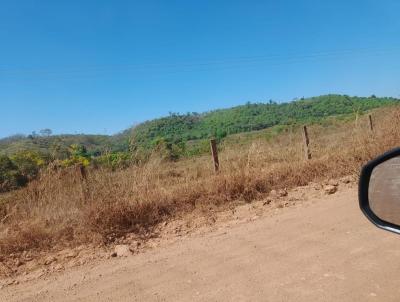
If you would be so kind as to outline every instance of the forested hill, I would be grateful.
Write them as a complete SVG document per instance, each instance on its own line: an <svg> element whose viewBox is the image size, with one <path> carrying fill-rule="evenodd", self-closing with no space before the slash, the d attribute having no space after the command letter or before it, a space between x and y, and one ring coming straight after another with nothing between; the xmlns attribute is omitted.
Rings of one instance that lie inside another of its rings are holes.
<svg viewBox="0 0 400 302"><path fill-rule="evenodd" d="M128 151L130 140L135 147L146 149L156 146L161 140L170 145L183 145L187 142L214 137L221 139L230 134L263 129L276 125L284 125L302 123L317 122L325 117L361 113L379 107L397 104L400 100L395 98L361 97L352 97L344 95L326 95L284 103L278 103L270 101L266 103L251 103L227 109L222 109L204 113L176 114L171 114L167 117L156 119L142 123L132 129L128 129L116 135L111 136L101 135L40 135L18 136L0 139L0 154L12 154L19 151L30 150L48 153L57 153L61 155L68 152L68 147L73 144L84 146L90 154L95 155L107 151Z"/></svg>
<svg viewBox="0 0 400 302"><path fill-rule="evenodd" d="M251 103L231 108L212 111L201 114L191 113L183 115L173 114L167 117L152 120L141 124L134 128L133 135L133 142L139 146L148 146L160 139L173 143L177 143L206 138L213 136L220 139L226 136L226 135L263 129L276 125L284 125L298 123L304 123L315 122L326 117L332 116L361 113L371 109L394 104L399 103L399 99L391 98L379 98L375 96L367 97L352 97L344 95L326 95L322 96L310 98L284 103L269 102L265 103Z"/></svg>

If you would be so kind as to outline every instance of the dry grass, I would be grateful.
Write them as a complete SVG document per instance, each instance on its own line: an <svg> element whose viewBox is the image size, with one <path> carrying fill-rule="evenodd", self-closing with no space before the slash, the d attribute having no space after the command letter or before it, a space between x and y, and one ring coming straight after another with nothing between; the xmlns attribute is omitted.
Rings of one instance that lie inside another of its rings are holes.
<svg viewBox="0 0 400 302"><path fill-rule="evenodd" d="M221 171L218 175L214 174L209 156L183 160L175 163L165 163L155 156L145 165L114 172L103 170L89 170L85 181L77 169L57 171L49 169L26 188L0 197L0 257L12 253L17 254L25 250L45 250L55 246L71 246L88 242L108 243L125 234L133 232L139 235L151 234L154 227L159 223L176 215L201 208L205 213L211 208L233 204L239 200L248 202L265 197L271 189L288 188L307 184L308 182L358 173L360 166L365 162L380 153L397 145L400 140L400 132L396 126L400 121L400 109L386 109L375 112L376 131L373 135L369 130L366 117L361 118L356 122L339 123L325 127L317 125L309 127L313 159L305 162L302 146L301 128L297 128L280 135L271 142L260 138L245 146L224 146L220 155Z"/></svg>

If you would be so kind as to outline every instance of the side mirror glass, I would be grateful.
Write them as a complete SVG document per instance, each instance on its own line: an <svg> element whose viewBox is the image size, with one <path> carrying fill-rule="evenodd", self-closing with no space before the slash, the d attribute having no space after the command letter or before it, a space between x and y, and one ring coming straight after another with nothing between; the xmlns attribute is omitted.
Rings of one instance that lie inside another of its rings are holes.
<svg viewBox="0 0 400 302"><path fill-rule="evenodd" d="M366 164L362 169L359 184L359 196L360 208L370 221L380 228L400 234L400 148L397 148L382 155Z"/></svg>

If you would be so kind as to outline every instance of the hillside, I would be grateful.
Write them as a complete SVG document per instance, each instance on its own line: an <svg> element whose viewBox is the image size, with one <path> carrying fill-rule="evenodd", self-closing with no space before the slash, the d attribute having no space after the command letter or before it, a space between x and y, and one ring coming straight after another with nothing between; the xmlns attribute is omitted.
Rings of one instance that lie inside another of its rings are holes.
<svg viewBox="0 0 400 302"><path fill-rule="evenodd" d="M203 152L200 141L213 136L221 140L229 135L264 129L278 125L287 125L317 122L325 118L335 116L347 116L351 114L362 113L375 108L391 105L398 103L399 99L385 97L379 98L374 96L368 97L352 97L344 95L325 95L286 103L278 103L271 101L264 103L251 103L231 108L212 111L203 113L171 114L167 117L147 121L133 128L112 136L102 135L81 135L24 136L18 135L0 140L0 153L9 155L22 150L32 150L44 153L57 153L59 158L66 155L69 145L76 144L84 146L90 155L95 155L108 151L128 151L130 140L134 147L146 150L155 147L162 141L172 150L175 145L178 149L176 153L194 154Z"/></svg>
<svg viewBox="0 0 400 302"><path fill-rule="evenodd" d="M172 114L170 116L145 122L134 128L133 135L133 143L139 146L152 146L161 138L171 143L179 143L208 138L212 136L221 139L228 135L259 130L278 125L287 125L301 123L310 123L319 121L327 117L360 113L379 107L391 105L400 102L395 98L359 97L351 97L344 95L327 95L283 103L270 102L266 103L248 103L244 105L231 108L212 111L201 114L189 113L184 115Z"/></svg>
<svg viewBox="0 0 400 302"><path fill-rule="evenodd" d="M23 151L27 150L36 151L43 153L56 153L58 157L64 157L63 155L68 154L68 147L74 144L85 146L89 154L94 155L100 154L106 151L126 151L128 148L128 139L127 135L123 136L119 135L110 136L104 135L96 135L78 134L76 135L57 135L47 136L17 135L5 138L0 140L0 155L3 154L10 155L19 151Z"/></svg>

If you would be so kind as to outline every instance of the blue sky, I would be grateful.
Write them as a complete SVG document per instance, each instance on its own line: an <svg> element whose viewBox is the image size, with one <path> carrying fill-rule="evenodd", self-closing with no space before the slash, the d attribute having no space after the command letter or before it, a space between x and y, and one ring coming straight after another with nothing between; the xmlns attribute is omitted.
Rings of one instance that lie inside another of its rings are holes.
<svg viewBox="0 0 400 302"><path fill-rule="evenodd" d="M0 137L18 133L27 133L49 127L56 133L115 133L135 123L176 112L203 111L242 104L248 101L286 100L335 92L353 95L375 95L400 96L400 1L394 0L276 1L100 1L46 1L0 0Z"/></svg>

